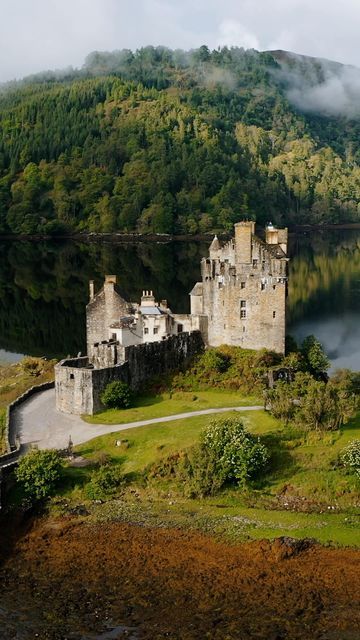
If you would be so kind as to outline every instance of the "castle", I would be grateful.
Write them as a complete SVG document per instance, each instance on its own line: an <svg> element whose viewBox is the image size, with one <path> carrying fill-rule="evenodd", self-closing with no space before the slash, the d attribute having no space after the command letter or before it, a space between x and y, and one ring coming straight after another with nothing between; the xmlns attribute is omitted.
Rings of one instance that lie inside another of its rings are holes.
<svg viewBox="0 0 360 640"><path fill-rule="evenodd" d="M62 360L55 367L56 406L59 411L78 414L92 414L102 408L101 395L107 384L115 379L125 381L135 390L139 390L150 377L160 376L185 364L206 345L211 346L226 344L252 349L266 348L281 353L285 352L285 334L287 275L287 229L277 229L271 225L266 228L265 243L255 235L255 223L246 221L235 224L235 237L222 247L216 235L209 249L209 257L201 260L201 282L197 282L190 294L190 314L173 314L165 299L157 303L152 291L144 291L139 303L126 302L118 289L116 276L106 276L103 287L95 293L94 282L90 281L90 299L86 309L87 356Z"/></svg>

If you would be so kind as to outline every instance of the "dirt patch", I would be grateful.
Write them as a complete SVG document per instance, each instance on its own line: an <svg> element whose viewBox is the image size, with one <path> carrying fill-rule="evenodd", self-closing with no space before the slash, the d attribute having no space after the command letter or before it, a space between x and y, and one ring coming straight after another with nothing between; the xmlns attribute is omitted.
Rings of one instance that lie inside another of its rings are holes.
<svg viewBox="0 0 360 640"><path fill-rule="evenodd" d="M68 518L60 520L44 520L36 522L32 530L16 543L11 556L1 566L0 630L2 640L34 640L73 640L103 638L123 638L189 640L201 639L244 640L254 639L285 640L356 640L360 626L359 602L354 599L360 594L360 551L324 548L309 541L297 541L287 538L230 546L195 532L146 528L119 523L92 525Z"/></svg>

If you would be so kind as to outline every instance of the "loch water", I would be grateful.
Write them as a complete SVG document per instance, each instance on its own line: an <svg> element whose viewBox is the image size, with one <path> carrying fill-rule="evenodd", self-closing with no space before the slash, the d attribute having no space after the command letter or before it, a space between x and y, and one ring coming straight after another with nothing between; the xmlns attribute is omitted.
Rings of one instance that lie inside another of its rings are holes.
<svg viewBox="0 0 360 640"><path fill-rule="evenodd" d="M117 274L120 288L126 300L138 300L143 289L152 289L158 299L166 299L174 312L187 312L189 308L188 293L199 278L201 257L207 255L208 243L191 241L121 243L117 242L34 241L2 240L0 244L0 362L16 360L18 354L23 354L60 357L85 351L85 308L88 298L88 281L94 278L96 287L100 287L105 274ZM360 230L313 230L290 236L289 255L288 333L299 339L314 333L323 343L334 368L346 367L360 371Z"/></svg>

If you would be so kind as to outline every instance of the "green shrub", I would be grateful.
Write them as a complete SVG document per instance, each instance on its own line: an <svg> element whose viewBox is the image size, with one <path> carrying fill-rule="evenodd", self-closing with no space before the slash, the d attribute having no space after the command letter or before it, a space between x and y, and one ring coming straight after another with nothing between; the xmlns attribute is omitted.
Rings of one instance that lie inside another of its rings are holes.
<svg viewBox="0 0 360 640"><path fill-rule="evenodd" d="M229 368L230 364L230 358L225 354L218 350L214 349L208 349L202 356L202 365L204 368L204 372L210 372L223 373Z"/></svg>
<svg viewBox="0 0 360 640"><path fill-rule="evenodd" d="M95 471L92 474L89 482L86 486L86 492L88 497L93 500L104 499L110 495L123 483L124 479L119 468L115 466L105 465L106 466L101 466Z"/></svg>
<svg viewBox="0 0 360 640"><path fill-rule="evenodd" d="M127 383L120 381L113 381L107 385L101 397L101 400L104 405L109 408L115 408L119 409L123 408L127 408L131 406L132 398L132 394L129 386Z"/></svg>
<svg viewBox="0 0 360 640"><path fill-rule="evenodd" d="M235 417L213 420L202 432L199 445L193 448L186 457L182 466L182 470L186 484L185 492L193 496L201 496L212 495L228 482L243 486L249 481L255 479L265 468L269 459L269 455L265 446L256 438L248 432L240 419Z"/></svg>
<svg viewBox="0 0 360 640"><path fill-rule="evenodd" d="M41 451L35 450L30 452L20 459L18 466L15 472L17 480L23 487L26 493L31 499L40 500L50 496L61 476L62 460L59 454L56 450L51 450Z"/></svg>
<svg viewBox="0 0 360 640"><path fill-rule="evenodd" d="M340 457L343 464L349 470L354 472L360 480L360 440L358 439L349 443L347 447L343 450Z"/></svg>

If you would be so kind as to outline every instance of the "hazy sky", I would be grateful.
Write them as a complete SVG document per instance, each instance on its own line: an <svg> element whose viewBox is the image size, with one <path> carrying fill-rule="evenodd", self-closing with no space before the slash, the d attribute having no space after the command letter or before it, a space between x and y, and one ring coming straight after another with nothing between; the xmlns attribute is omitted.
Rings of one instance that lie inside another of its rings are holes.
<svg viewBox="0 0 360 640"><path fill-rule="evenodd" d="M252 47L258 49L282 48L305 54L324 57L360 66L359 28L360 22L360 0L204 0L0 0L0 82L42 70L82 65L85 57L90 51L141 47L149 44L188 49L205 44L212 48L221 45Z"/></svg>

